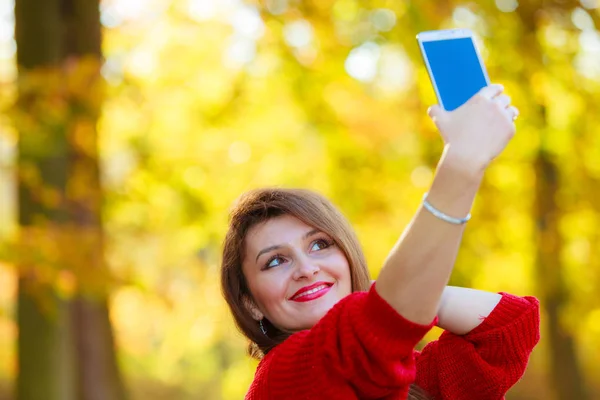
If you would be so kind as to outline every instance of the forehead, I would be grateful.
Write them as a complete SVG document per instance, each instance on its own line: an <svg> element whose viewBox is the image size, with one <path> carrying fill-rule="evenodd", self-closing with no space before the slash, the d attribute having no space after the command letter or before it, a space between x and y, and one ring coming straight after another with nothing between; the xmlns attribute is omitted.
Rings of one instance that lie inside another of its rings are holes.
<svg viewBox="0 0 600 400"><path fill-rule="evenodd" d="M301 237L314 228L306 224L293 216L284 215L275 217L254 226L249 230L246 239L246 245L248 249L252 251L254 249L259 250L264 247L291 242Z"/></svg>

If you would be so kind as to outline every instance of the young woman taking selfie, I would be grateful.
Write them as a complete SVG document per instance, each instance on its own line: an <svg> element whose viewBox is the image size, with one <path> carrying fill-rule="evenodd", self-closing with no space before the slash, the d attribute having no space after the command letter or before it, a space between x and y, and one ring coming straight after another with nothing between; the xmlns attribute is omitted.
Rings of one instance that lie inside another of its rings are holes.
<svg viewBox="0 0 600 400"><path fill-rule="evenodd" d="M487 167L503 150L515 133L514 120L518 114L500 85L489 85L458 109L448 113L436 105L428 111L446 143L433 182L418 211L389 254L376 281L371 282L361 247L349 223L328 200L311 191L296 189L258 189L242 195L232 210L229 229L224 242L222 266L222 289L237 325L250 342L250 355L261 360L245 399L277 399L396 399L485 400L502 399L507 391L523 374L532 350L539 340L539 305L536 298L447 286L472 204ZM420 352L413 349L434 324L445 330L439 339L430 343Z"/></svg>

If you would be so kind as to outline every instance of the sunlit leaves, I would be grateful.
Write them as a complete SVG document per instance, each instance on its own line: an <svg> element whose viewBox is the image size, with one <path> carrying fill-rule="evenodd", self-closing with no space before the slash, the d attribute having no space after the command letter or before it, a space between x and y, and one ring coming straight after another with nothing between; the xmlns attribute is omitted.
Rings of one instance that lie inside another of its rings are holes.
<svg viewBox="0 0 600 400"><path fill-rule="evenodd" d="M109 91L98 126L103 183L106 194L104 216L107 232L106 256L112 272L98 281L121 286L112 300L112 311L125 367L131 382L159 381L162 388L181 387L174 398L240 399L251 380L255 364L244 356L244 340L237 334L219 293L218 274L219 252L231 203L242 191L261 186L299 186L321 191L332 199L352 221L363 243L371 271L376 274L394 242L409 221L431 179L442 144L425 111L436 99L413 38L420 30L467 26L477 33L491 80L502 83L521 112L517 135L504 154L491 167L476 202L452 283L525 294L534 292L537 283L533 271L536 248L533 191L537 177L531 163L541 145L560 167L560 231L565 244L560 256L571 294L569 327L580 332L582 347L597 350L599 263L600 136L598 114L598 33L591 24L599 15L593 1L580 2L582 8L566 9L564 1L544 4L535 32L526 32L531 4L506 0L473 3L428 1L410 2L337 0L333 1L268 0L244 2L233 0L107 1L103 4L105 62L101 70ZM83 68L22 80L22 89L61 88L63 94L77 98L82 109L95 107L105 93L94 91ZM18 129L35 133L39 126L62 126L73 113L63 95L38 98L31 114L17 114ZM68 266L53 264L52 242L41 240L42 232L31 232L26 257L46 257L49 268L39 273L66 297L80 284ZM44 174L24 163L20 177L49 208L61 202L60 192L44 185ZM73 123L72 139L80 150L91 149L86 132L94 128L85 121ZM59 145L48 137L33 134L21 139L42 154ZM69 243L74 232L54 232L46 237ZM85 196L85 185L80 181L70 186L72 196ZM589 352L586 366L599 362ZM531 47L532 40L539 44L540 58ZM87 256L73 252L73 261Z"/></svg>
<svg viewBox="0 0 600 400"><path fill-rule="evenodd" d="M207 361L196 373L206 387L214 387L218 365L229 364L221 381L223 398L239 398L252 373L240 350L244 342L233 332L222 303L203 294L216 292L219 243L225 227L227 209L235 197L248 188L269 185L302 186L322 191L333 199L352 220L362 240L373 272L377 272L386 254L409 219L428 183L441 144L424 110L436 100L413 39L418 30L458 26L473 28L482 37L481 47L493 81L504 83L522 113L518 135L502 158L491 168L475 209L454 279L456 283L520 293L531 291L535 245L532 238L535 226L531 217L534 174L530 161L541 142L555 155L574 160L573 133L584 116L592 120L594 115L585 112L589 100L572 90L570 60L579 47L577 35L550 20L539 33L548 67L530 72L516 2L501 1L479 4L426 2L416 5L378 1L368 4L350 0L320 3L271 0L238 7L231 2L213 3L198 0L174 6L177 12L165 15L151 41L139 32L112 30L107 36L106 57L124 54L124 80L106 106L102 124L105 164L111 192L108 225L112 233L111 258L133 266L134 276L144 277L142 287L158 287L177 268L208 271L194 284L201 295L190 293L185 299L160 291L180 317L165 315L163 337L180 337L178 341L161 340L159 354L171 353L168 363L177 370L177 360L190 360L185 350ZM579 174L585 170L594 171L597 146L578 146L584 153L581 163L574 162L564 170ZM579 266L588 260L582 238L569 239L564 256ZM183 382L195 375L182 367L179 374L148 373L174 382ZM548 105L548 129L540 140L538 104ZM194 299L197 304L212 304L213 310L200 306L195 317L182 311ZM225 331L237 350L223 351L223 342L214 342ZM124 338L135 334L135 324L129 325L116 318ZM149 349L135 356L145 360L160 360ZM180 17L187 11L195 24L182 23ZM190 336L173 332L192 326ZM593 143L597 135L585 135L584 143ZM123 43L130 43L131 53L123 53ZM139 251L125 253L137 242ZM200 263L190 257L200 253ZM116 299L115 307L128 299Z"/></svg>

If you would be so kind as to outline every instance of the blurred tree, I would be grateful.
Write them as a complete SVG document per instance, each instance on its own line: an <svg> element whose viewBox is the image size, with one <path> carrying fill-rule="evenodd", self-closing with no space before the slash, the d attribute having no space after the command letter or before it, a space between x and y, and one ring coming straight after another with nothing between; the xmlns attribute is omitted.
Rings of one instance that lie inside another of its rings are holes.
<svg viewBox="0 0 600 400"><path fill-rule="evenodd" d="M116 1L104 2L106 63L103 72L111 84L100 125L106 199L107 255L115 272L132 277L132 284L117 291L113 316L123 345L124 365L139 399L160 398L161 385L175 398L239 399L249 384L255 366L244 358L243 342L232 328L218 291L218 254L228 206L243 190L264 185L304 186L323 192L342 208L359 232L374 275L419 202L440 152L441 142L424 110L435 101L414 37L421 30L467 26L477 32L491 78L504 84L523 115L518 121L519 134L486 175L453 277L454 284L540 296L544 308L543 335L524 379L507 396L512 399L573 398L583 393L583 371L592 379L598 372L598 355L600 324L600 254L599 203L600 155L598 98L598 78L586 78L578 65L597 48L597 32L588 22L599 17L592 1L473 1L308 0L222 1L155 0L138 8ZM59 274L60 289L68 285L70 274ZM597 66L597 52L587 63Z"/></svg>
<svg viewBox="0 0 600 400"><path fill-rule="evenodd" d="M556 399L590 399L578 357L573 330L566 326L566 321L561 315L571 300L571 293L567 286L564 274L565 264L561 257L564 252L564 239L560 229L560 223L565 217L567 210L559 205L559 193L565 179L560 173L561 153L565 150L554 148L552 138L552 127L548 108L549 96L537 97L538 104L532 111L530 118L539 138L539 145L535 153L533 164L536 175L532 217L534 217L537 249L535 274L539 295L547 314L547 324L550 374ZM522 3L517 12L521 24L520 53L525 61L519 81L530 83L532 92L540 89L534 86L539 83L530 79L545 69L547 55L539 40L551 19L565 29L572 29L571 21L556 17L560 15L570 15L582 5L580 1L562 1ZM542 84L563 80L569 85L578 86L577 76L567 74L555 76L547 72ZM572 146L579 132L571 132L568 142ZM574 65L574 57L570 56L570 65Z"/></svg>
<svg viewBox="0 0 600 400"><path fill-rule="evenodd" d="M117 365L107 302L108 277L103 256L103 233L101 221L102 193L99 174L96 125L103 96L103 85L100 77L101 55L99 1L73 0L16 0L15 5L18 76L18 98L14 112L14 122L19 132L18 168L20 240L18 292L18 375L16 389L18 400L119 400L125 396Z"/></svg>

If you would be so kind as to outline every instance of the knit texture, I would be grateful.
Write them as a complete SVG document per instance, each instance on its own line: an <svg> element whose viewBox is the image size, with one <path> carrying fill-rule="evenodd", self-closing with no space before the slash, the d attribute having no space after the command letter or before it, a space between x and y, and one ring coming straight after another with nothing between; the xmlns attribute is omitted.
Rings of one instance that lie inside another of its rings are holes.
<svg viewBox="0 0 600 400"><path fill-rule="evenodd" d="M437 322L437 318L428 325L419 325L405 319L377 294L374 284L368 292L356 292L339 301L312 329L296 333L268 353L260 362L245 400L285 399L294 400L312 400L321 399L334 400L371 399L406 400L409 385L415 382L436 398L446 400L471 399L502 399L505 393L523 374L529 355L539 338L538 302L533 298L522 298L505 294L496 308L476 329L462 337L445 332L440 339L429 344L419 353L413 348Z"/></svg>
<svg viewBox="0 0 600 400"><path fill-rule="evenodd" d="M416 361L417 371L416 384L420 386L436 399L453 400L466 400L477 399L494 400L503 399L505 394L523 375L532 350L539 340L539 302L533 297L518 297L502 292L502 298L497 306L481 324L466 335L460 336L445 331L439 339L428 344L421 353L416 352Z"/></svg>

